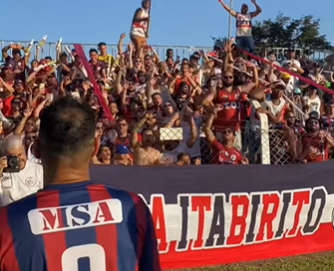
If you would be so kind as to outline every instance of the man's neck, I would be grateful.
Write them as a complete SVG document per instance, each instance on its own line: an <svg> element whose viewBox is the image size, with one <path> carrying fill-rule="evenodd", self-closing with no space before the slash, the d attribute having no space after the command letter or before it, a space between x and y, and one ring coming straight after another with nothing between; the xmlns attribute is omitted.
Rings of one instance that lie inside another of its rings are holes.
<svg viewBox="0 0 334 271"><path fill-rule="evenodd" d="M108 165L112 164L111 163L111 159L105 159L101 161L103 162L101 163Z"/></svg>
<svg viewBox="0 0 334 271"><path fill-rule="evenodd" d="M309 132L307 133L309 136L313 138L317 136L319 132L320 131L316 131L312 132Z"/></svg>
<svg viewBox="0 0 334 271"><path fill-rule="evenodd" d="M228 92L232 92L233 90L233 86L223 86L223 89Z"/></svg>
<svg viewBox="0 0 334 271"><path fill-rule="evenodd" d="M225 143L224 141L224 146L229 148L233 148L234 146L234 142L232 141L226 141Z"/></svg>
<svg viewBox="0 0 334 271"><path fill-rule="evenodd" d="M44 182L47 187L47 185L58 184L65 184L76 183L84 181L90 180L89 171L89 165L87 165L86 168L75 169L68 167L69 168L63 167L59 167L56 169L50 169L44 168Z"/></svg>

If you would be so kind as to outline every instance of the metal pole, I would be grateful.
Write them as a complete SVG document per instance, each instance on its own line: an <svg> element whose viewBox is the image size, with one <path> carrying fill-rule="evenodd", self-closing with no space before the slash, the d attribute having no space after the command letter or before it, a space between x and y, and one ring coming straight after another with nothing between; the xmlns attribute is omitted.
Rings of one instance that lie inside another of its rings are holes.
<svg viewBox="0 0 334 271"><path fill-rule="evenodd" d="M228 28L228 37L229 41L231 39L232 27L232 17L231 13L229 13L229 17ZM232 10L233 0L230 0L229 5L230 10Z"/></svg>

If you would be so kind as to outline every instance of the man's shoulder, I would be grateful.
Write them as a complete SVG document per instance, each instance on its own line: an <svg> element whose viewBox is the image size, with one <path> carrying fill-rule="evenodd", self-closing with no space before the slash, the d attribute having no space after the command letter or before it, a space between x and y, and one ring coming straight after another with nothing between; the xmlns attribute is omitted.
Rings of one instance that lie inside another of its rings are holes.
<svg viewBox="0 0 334 271"><path fill-rule="evenodd" d="M108 198L119 199L122 203L136 204L143 200L142 199L142 198L135 193L131 192L127 190L117 188L109 184L105 183L94 183L89 186L89 190L91 190L93 194L95 190L95 193L101 193L99 192L103 190L106 192L105 197L107 200Z"/></svg>
<svg viewBox="0 0 334 271"><path fill-rule="evenodd" d="M26 166L31 167L29 168L34 168L34 169L43 171L43 166L41 164L33 162L34 161L27 160L27 162Z"/></svg>

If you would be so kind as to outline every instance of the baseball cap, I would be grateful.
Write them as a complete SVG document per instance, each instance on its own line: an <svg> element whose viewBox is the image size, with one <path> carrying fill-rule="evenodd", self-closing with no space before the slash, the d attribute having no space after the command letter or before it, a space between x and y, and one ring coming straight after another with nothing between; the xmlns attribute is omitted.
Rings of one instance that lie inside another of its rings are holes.
<svg viewBox="0 0 334 271"><path fill-rule="evenodd" d="M286 80L290 79L291 75L290 77L290 74L286 73L281 73L281 78Z"/></svg>
<svg viewBox="0 0 334 271"><path fill-rule="evenodd" d="M312 120L310 119L318 120L318 122L320 117L318 112L317 111L313 111L309 113L309 116L307 120Z"/></svg>
<svg viewBox="0 0 334 271"><path fill-rule="evenodd" d="M115 149L115 153L118 154L122 155L129 154L129 152L130 152L128 148L124 145L118 144L120 145L116 145Z"/></svg>
<svg viewBox="0 0 334 271"><path fill-rule="evenodd" d="M22 84L23 86L23 84L22 80L18 79L14 80L13 86L14 85L18 85Z"/></svg>
<svg viewBox="0 0 334 271"><path fill-rule="evenodd" d="M190 56L197 59L200 59L201 56L200 56L199 52L195 51L197 52L195 52Z"/></svg>
<svg viewBox="0 0 334 271"><path fill-rule="evenodd" d="M295 93L293 94L302 94L301 90L299 88L295 88L293 92Z"/></svg>

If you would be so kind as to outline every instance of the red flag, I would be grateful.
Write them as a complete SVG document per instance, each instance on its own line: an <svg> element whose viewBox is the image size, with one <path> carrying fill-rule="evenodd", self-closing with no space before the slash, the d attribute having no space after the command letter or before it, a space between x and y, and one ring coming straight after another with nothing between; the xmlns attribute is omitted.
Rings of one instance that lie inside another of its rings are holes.
<svg viewBox="0 0 334 271"><path fill-rule="evenodd" d="M82 47L80 44L74 44L74 47L76 51L76 53L80 58L83 64L83 65L87 72L89 80L93 84L94 92L94 93L98 99L100 104L102 107L104 111L105 116L107 117L110 122L111 120L112 122L113 118L105 101L104 98L103 98L98 85L95 80L93 72L86 57Z"/></svg>

